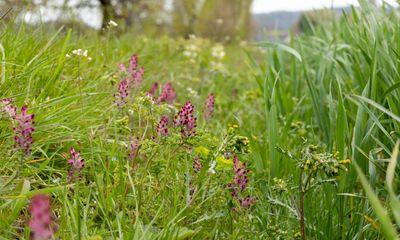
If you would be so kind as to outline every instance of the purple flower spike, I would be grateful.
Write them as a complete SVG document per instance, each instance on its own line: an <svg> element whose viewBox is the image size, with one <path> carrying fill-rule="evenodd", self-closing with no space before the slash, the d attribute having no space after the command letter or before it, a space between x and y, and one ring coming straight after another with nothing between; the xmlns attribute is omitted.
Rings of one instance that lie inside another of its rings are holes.
<svg viewBox="0 0 400 240"><path fill-rule="evenodd" d="M21 114L14 117L16 121L16 124L13 130L15 134L14 139L15 143L14 147L21 150L24 154L26 156L30 154L33 141L32 135L34 131L34 123L33 118L34 120L34 114L28 114L27 111L27 107L25 104L21 109Z"/></svg>
<svg viewBox="0 0 400 240"><path fill-rule="evenodd" d="M138 88L142 84L144 72L144 68L140 67L139 69L138 64L138 59L137 55L134 54L130 59L128 68L123 63L119 64L119 70L126 74L124 74L124 79L119 83L118 88L118 92L115 96L116 100L115 101L117 106L120 108L125 105L126 105L128 98L127 100L128 95L131 95L131 92L133 87Z"/></svg>
<svg viewBox="0 0 400 240"><path fill-rule="evenodd" d="M162 116L157 126L157 130L158 136L166 136L168 133L168 128L169 118L166 116Z"/></svg>
<svg viewBox="0 0 400 240"><path fill-rule="evenodd" d="M143 81L144 72L144 68L142 67L137 70L132 71L131 73L132 79L131 78L133 86L138 87L140 87Z"/></svg>
<svg viewBox="0 0 400 240"><path fill-rule="evenodd" d="M181 133L184 138L192 136L195 134L196 120L197 120L195 116L194 118L193 112L194 114L194 107L190 101L189 101L185 103L185 104L174 118L174 126L176 127L180 127L181 129Z"/></svg>
<svg viewBox="0 0 400 240"><path fill-rule="evenodd" d="M212 117L214 110L215 102L215 98L213 94L210 94L207 98L205 106L204 115L203 113L204 118L208 120L209 119Z"/></svg>
<svg viewBox="0 0 400 240"><path fill-rule="evenodd" d="M164 84L162 91L158 99L157 98L157 103L165 102L171 105L176 98L176 93L172 86L172 84L169 80L168 82Z"/></svg>
<svg viewBox="0 0 400 240"><path fill-rule="evenodd" d="M152 86L148 93L145 95L154 99L154 96L156 92L158 89L158 82L155 82Z"/></svg>
<svg viewBox="0 0 400 240"><path fill-rule="evenodd" d="M118 89L118 94L115 95L115 102L118 107L121 108L125 105L126 105L128 96L128 81L127 79L123 79L119 84Z"/></svg>
<svg viewBox="0 0 400 240"><path fill-rule="evenodd" d="M78 177L81 170L82 170L85 164L84 161L84 159L80 158L80 152L75 150L72 146L70 149L70 153L71 159L69 159L67 163L71 166L70 170L68 173L68 182L72 182L75 178L75 175L78 175Z"/></svg>
<svg viewBox="0 0 400 240"><path fill-rule="evenodd" d="M130 59L129 64L129 66L128 71L131 72L135 71L138 66L138 58L136 54L133 54Z"/></svg>
<svg viewBox="0 0 400 240"><path fill-rule="evenodd" d="M232 198L236 200L243 208L248 208L254 204L255 200L255 199L250 197L250 196L245 197L241 197L242 194L245 190L249 181L247 176L245 176L249 173L249 169L245 169L247 164L248 163L242 163L240 166L237 156L234 156L233 160L234 166L233 165L234 174L233 181L228 184L228 186L231 190L231 194Z"/></svg>
<svg viewBox="0 0 400 240"><path fill-rule="evenodd" d="M45 195L37 195L32 198L30 204L29 211L30 209L31 218L29 224L31 231L31 239L36 240L44 240L51 239L55 232L53 224L53 220L51 216L50 209L51 209L49 197Z"/></svg>
<svg viewBox="0 0 400 240"><path fill-rule="evenodd" d="M202 167L202 162L200 160L199 156L195 156L194 160L193 161L193 170L196 172L194 173L199 173Z"/></svg>

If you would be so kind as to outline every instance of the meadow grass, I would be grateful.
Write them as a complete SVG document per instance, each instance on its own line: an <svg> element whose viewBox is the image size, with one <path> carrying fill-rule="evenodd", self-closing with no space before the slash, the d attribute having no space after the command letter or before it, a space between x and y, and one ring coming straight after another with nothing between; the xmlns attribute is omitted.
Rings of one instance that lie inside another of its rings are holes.
<svg viewBox="0 0 400 240"><path fill-rule="evenodd" d="M400 112L399 66L400 42L398 10L373 8L361 0L361 7L339 17L333 22L312 29L312 33L294 37L287 45L271 43L229 45L224 47L227 56L218 57L219 45L204 39L172 39L168 37L148 38L129 34L119 35L110 30L102 36L92 33L79 34L69 29L61 28L52 30L44 25L36 28L9 23L1 26L0 42L4 51L0 90L1 98L11 98L18 110L26 103L29 113L35 113L33 139L30 154L25 156L14 145L13 120L2 110L0 121L0 239L29 239L31 234L29 226L31 214L29 206L31 197L43 194L49 196L56 238L65 239L361 239L397 239L399 233L398 166L397 161ZM127 64L132 54L137 54L140 66L145 70L143 85L130 91L126 106L119 107L115 104L118 87L124 75L118 68L119 63ZM173 118L189 99L194 106L194 115L197 119L196 134L187 138L172 124ZM172 104L157 104L145 95L156 81L163 86L169 79L178 97ZM247 163L249 181L244 192L235 198L229 185L235 176L233 159L236 154L240 164ZM73 182L68 180L70 147L80 151L85 165ZM215 110L210 120L203 117L207 96L215 94ZM170 117L168 136L157 135L157 125L162 115ZM78 56L72 52L76 49L88 49L88 56ZM248 207L239 200L248 196L255 202ZM193 168L195 158L202 163L199 171Z"/></svg>

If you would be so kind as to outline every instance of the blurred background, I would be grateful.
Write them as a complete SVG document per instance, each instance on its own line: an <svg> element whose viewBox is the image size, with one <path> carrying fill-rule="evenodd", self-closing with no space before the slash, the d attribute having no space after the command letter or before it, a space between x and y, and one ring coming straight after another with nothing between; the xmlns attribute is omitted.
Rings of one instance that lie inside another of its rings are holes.
<svg viewBox="0 0 400 240"><path fill-rule="evenodd" d="M48 26L58 27L64 25L82 31L97 31L102 32L106 29L118 26L118 33L129 32L148 36L167 35L187 38L191 35L199 36L221 42L227 42L247 40L256 41L268 40L273 41L285 41L290 33L296 34L307 31L312 26L330 20L344 12L351 11L351 6L358 6L357 0L242 0L29 0L0 0L0 18L4 21L12 19L17 24L24 23L33 26L44 23ZM368 0L377 7L387 4L398 6L396 0L383 1L377 0Z"/></svg>

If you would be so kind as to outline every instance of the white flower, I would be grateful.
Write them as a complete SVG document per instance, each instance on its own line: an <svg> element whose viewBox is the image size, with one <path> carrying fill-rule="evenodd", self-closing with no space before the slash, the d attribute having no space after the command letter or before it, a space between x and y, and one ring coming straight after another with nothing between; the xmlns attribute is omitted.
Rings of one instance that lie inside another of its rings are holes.
<svg viewBox="0 0 400 240"><path fill-rule="evenodd" d="M209 173L214 174L216 173L215 169L216 165L216 161L212 161L208 170Z"/></svg>
<svg viewBox="0 0 400 240"><path fill-rule="evenodd" d="M119 25L117 23L112 20L111 19L108 23L109 26L112 27L116 27Z"/></svg>
<svg viewBox="0 0 400 240"><path fill-rule="evenodd" d="M90 61L92 60L92 58L88 56L88 50L82 49L76 49L71 52L74 55L78 56L82 56L86 58ZM70 54L66 54L66 57L71 58L72 56Z"/></svg>
<svg viewBox="0 0 400 240"><path fill-rule="evenodd" d="M224 48L222 45L217 45L213 47L211 53L213 57L220 60L224 58L225 57L225 53Z"/></svg>

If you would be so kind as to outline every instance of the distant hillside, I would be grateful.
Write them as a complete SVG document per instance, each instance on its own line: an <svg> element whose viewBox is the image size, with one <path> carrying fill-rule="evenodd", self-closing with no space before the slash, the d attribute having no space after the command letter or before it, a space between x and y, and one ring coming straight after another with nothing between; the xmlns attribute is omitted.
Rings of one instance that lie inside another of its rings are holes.
<svg viewBox="0 0 400 240"><path fill-rule="evenodd" d="M279 11L275 12L256 14L253 15L253 19L255 27L255 34L254 36L255 40L261 40L265 34L265 33L273 31L282 33L284 35L297 23L304 11ZM343 11L347 12L351 11L351 7L346 7L344 8L335 8L334 10L340 15Z"/></svg>

